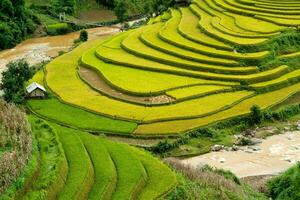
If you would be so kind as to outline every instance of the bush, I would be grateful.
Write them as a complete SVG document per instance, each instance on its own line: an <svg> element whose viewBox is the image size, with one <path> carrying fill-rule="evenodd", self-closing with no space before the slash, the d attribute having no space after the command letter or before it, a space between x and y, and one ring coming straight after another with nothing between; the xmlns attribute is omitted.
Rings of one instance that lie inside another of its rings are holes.
<svg viewBox="0 0 300 200"><path fill-rule="evenodd" d="M229 180L231 180L235 182L235 183L240 185L241 183L238 177L230 171L228 170L226 170L214 168L208 165L206 165L202 166L199 170L202 172L213 172L220 175Z"/></svg>
<svg viewBox="0 0 300 200"><path fill-rule="evenodd" d="M198 129L189 133L189 136L193 138L203 137L207 137L212 138L214 134L214 133L213 129L209 128L202 128Z"/></svg>
<svg viewBox="0 0 300 200"><path fill-rule="evenodd" d="M82 30L80 33L80 38L79 36L80 41L84 42L88 40L88 32L86 30Z"/></svg>
<svg viewBox="0 0 300 200"><path fill-rule="evenodd" d="M250 123L253 124L260 124L262 120L262 112L259 106L255 105L253 105L250 110L251 110L250 117Z"/></svg>
<svg viewBox="0 0 300 200"><path fill-rule="evenodd" d="M272 199L283 200L293 200L300 199L300 163L297 164L297 165L293 167L288 170L283 174L282 175L271 180L267 185L269 189L269 195Z"/></svg>

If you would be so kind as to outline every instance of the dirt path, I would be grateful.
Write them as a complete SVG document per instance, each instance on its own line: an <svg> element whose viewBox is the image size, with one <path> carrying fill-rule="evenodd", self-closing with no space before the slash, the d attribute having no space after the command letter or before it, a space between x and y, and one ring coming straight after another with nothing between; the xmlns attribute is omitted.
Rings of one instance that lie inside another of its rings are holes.
<svg viewBox="0 0 300 200"><path fill-rule="evenodd" d="M31 64L36 64L51 59L51 57L57 56L59 51L67 51L73 44L74 39L79 38L79 32L76 32L65 35L59 36L52 36L37 38L29 39L23 42L14 48L6 50L0 52L0 73L5 70L6 64L12 61L23 58L27 60ZM111 27L100 27L98 28L88 29L89 37L90 40L96 39L98 37L103 35L112 34L119 32L119 29Z"/></svg>
<svg viewBox="0 0 300 200"><path fill-rule="evenodd" d="M182 161L183 163L188 164L194 167L205 164L219 168L222 168L231 171L241 178L243 177L265 175L274 175L284 171L295 164L298 161L300 161L300 131L296 131L292 132L287 132L284 134L271 136L264 140L259 144L254 147L246 147L243 149L235 152L233 151L227 151L213 152L203 155L183 160Z"/></svg>

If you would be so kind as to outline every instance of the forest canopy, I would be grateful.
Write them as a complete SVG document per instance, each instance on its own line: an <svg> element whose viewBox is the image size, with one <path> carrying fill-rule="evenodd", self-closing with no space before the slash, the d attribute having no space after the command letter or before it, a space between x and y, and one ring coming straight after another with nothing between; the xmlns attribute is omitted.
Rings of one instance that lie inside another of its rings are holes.
<svg viewBox="0 0 300 200"><path fill-rule="evenodd" d="M25 0L1 0L0 3L0 49L4 49L13 47L25 38L25 37L34 32L35 28L35 24L37 21L34 16L29 10L25 8Z"/></svg>

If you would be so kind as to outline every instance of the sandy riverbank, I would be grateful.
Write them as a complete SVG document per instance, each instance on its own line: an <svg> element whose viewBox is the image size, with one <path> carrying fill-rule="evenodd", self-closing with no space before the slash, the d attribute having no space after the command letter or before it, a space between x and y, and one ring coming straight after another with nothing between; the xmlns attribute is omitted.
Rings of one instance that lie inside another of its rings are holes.
<svg viewBox="0 0 300 200"><path fill-rule="evenodd" d="M241 178L250 176L269 175L274 175L284 171L295 164L298 161L300 161L300 131L295 131L291 132L286 132L285 134L275 135L263 140L261 144L256 145L255 148L251 147L246 147L241 150L237 151L227 151L213 152L199 156L182 160L183 164L188 164L194 167L200 166L204 164L207 164L214 167L226 169L231 171Z"/></svg>

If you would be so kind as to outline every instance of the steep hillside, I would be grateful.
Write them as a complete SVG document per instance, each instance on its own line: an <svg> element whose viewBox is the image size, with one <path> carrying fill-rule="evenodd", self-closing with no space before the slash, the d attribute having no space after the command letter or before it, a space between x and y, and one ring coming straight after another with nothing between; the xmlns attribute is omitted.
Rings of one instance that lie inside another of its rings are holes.
<svg viewBox="0 0 300 200"><path fill-rule="evenodd" d="M279 9L280 2L266 2L267 6L259 4L255 7L252 1L232 1L194 0L189 7L169 10L162 15L150 20L148 25L121 33L105 41L85 43L72 52L58 58L46 66L45 84L62 102L105 117L136 123L138 127L133 134L140 135L174 134L183 132L222 120L250 113L251 107L255 104L265 109L277 104L299 91L299 36L296 28L300 23L297 9L299 5L295 3L291 5L285 4ZM51 117L40 110L36 110L37 113ZM31 102L31 106L34 111L35 103ZM296 10L288 10L292 6ZM52 116L56 121L59 117ZM80 60L79 69L77 64Z"/></svg>

